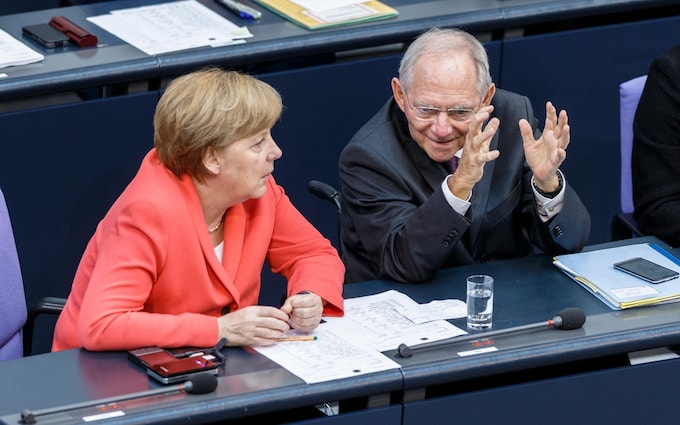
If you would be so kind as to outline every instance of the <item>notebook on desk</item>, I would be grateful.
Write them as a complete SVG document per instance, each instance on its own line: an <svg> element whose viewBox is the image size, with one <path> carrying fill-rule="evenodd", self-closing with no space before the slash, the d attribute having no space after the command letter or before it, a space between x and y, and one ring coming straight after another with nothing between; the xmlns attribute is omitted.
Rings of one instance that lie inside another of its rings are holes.
<svg viewBox="0 0 680 425"><path fill-rule="evenodd" d="M615 310L619 310L641 306L680 301L680 277L655 284L616 269L613 264L637 257L643 258L669 269L680 272L680 260L662 246L654 243L638 243L634 244L571 254L554 256L553 264L611 308Z"/></svg>
<svg viewBox="0 0 680 425"><path fill-rule="evenodd" d="M311 30L355 24L393 17L399 15L397 10L378 1L344 0L330 0L324 1L314 0L253 0L277 14L307 29Z"/></svg>

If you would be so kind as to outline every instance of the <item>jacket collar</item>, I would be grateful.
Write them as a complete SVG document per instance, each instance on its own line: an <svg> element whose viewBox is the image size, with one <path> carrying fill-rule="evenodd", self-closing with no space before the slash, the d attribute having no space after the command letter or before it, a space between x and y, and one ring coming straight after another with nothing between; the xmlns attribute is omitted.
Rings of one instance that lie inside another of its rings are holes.
<svg viewBox="0 0 680 425"><path fill-rule="evenodd" d="M240 306L240 292L234 284L233 278L236 274L241 256L242 243L234 243L234 241L243 241L245 236L244 232L246 227L243 223L245 216L241 203L227 210L224 221L224 253L222 263L217 259L210 235L207 231L205 220L196 188L190 176L186 174L180 180L176 179L184 200L184 204L187 209L193 225L193 229L199 241L206 265L234 297L235 302ZM173 177L171 172L167 170Z"/></svg>

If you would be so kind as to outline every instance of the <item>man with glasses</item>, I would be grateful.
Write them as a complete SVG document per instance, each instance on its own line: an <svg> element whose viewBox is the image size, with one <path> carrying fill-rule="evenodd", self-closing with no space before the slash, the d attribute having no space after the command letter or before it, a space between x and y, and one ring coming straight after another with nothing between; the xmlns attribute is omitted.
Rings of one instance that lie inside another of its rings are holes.
<svg viewBox="0 0 680 425"><path fill-rule="evenodd" d="M399 76L392 79L393 97L354 136L341 154L339 165L341 189L341 244L347 282L383 278L407 282L421 282L431 279L440 268L531 254L538 249L551 254L579 251L586 242L590 229L589 213L560 170L571 138L567 112L556 110L550 101L546 103L546 122L541 132L528 98L496 88L491 79L486 51L479 41L465 31L435 28L418 37L405 52L400 65Z"/></svg>

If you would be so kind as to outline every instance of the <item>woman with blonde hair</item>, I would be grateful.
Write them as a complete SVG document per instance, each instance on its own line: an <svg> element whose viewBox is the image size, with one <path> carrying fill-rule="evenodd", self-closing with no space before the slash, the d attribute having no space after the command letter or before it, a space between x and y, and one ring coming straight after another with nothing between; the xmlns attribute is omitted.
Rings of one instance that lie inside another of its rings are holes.
<svg viewBox="0 0 680 425"><path fill-rule="evenodd" d="M54 351L78 347L94 350L125 350L154 345L163 347L212 346L225 337L229 346L272 344L288 330L313 331L324 315L343 315L342 285L345 268L330 243L299 212L273 178L274 162L283 155L270 133L282 112L281 96L268 84L241 73L213 68L191 73L173 80L159 101L154 118L154 148L145 156L138 172L98 226L83 255L66 306L58 319L53 344ZM287 298L281 307L257 306L261 283L260 275L264 262L288 280Z"/></svg>

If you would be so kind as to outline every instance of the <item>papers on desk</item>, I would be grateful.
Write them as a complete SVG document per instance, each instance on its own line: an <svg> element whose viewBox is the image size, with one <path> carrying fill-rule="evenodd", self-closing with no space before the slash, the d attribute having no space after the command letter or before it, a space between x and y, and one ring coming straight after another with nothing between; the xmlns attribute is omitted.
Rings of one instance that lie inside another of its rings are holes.
<svg viewBox="0 0 680 425"><path fill-rule="evenodd" d="M253 0L289 20L309 30L354 24L393 17L398 15L398 11L378 1L356 0Z"/></svg>
<svg viewBox="0 0 680 425"><path fill-rule="evenodd" d="M280 342L274 345L265 347L254 347L254 349L288 370L308 383L322 382L397 368L401 366L380 352L395 349L401 342L411 346L465 334L466 332L452 325L444 319L449 318L464 317L466 313L465 302L457 300L447 300L430 304L420 305L404 294L391 290L379 294L345 300L345 316L324 318L324 322L313 333L318 339L310 341ZM435 312L430 321L422 321L422 317L428 314L423 311ZM416 323L403 314L418 316L421 323Z"/></svg>
<svg viewBox="0 0 680 425"><path fill-rule="evenodd" d="M380 351L395 350L401 342L411 346L448 338L467 333L444 320L466 316L466 303L459 300L438 301L442 303L450 303L458 308L438 309L436 302L420 305L406 295L395 290L390 290L379 294L349 299L345 300L345 315L341 319L351 331L344 333L351 339L358 340ZM422 319L429 316L429 321Z"/></svg>
<svg viewBox="0 0 680 425"><path fill-rule="evenodd" d="M320 325L313 333L318 339L311 341L279 342L272 346L260 347L253 348L308 383L315 383L392 369L399 368L398 364L371 347L360 342L349 338L340 321L330 320Z"/></svg>
<svg viewBox="0 0 680 425"><path fill-rule="evenodd" d="M652 243L639 243L630 245L565 255L555 256L553 263L565 273L611 308L617 310L676 301L680 301L680 278L655 284L648 283L636 277L627 274L614 268L613 264L630 258L641 257L673 270L680 271L680 260L660 246Z"/></svg>
<svg viewBox="0 0 680 425"><path fill-rule="evenodd" d="M239 27L203 5L193 0L189 0L125 9L115 10L108 14L86 18L90 21L149 55L154 55L200 47L213 47L245 42L244 38L253 37L247 27Z"/></svg>
<svg viewBox="0 0 680 425"><path fill-rule="evenodd" d="M33 50L4 31L0 29L0 68L21 65L38 62L44 59L43 55Z"/></svg>

